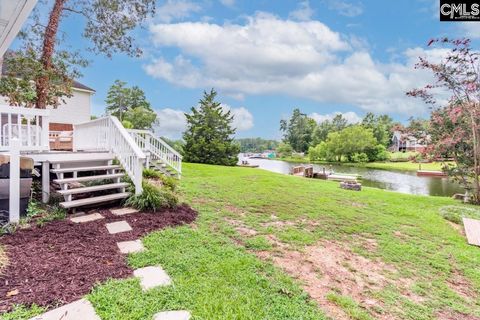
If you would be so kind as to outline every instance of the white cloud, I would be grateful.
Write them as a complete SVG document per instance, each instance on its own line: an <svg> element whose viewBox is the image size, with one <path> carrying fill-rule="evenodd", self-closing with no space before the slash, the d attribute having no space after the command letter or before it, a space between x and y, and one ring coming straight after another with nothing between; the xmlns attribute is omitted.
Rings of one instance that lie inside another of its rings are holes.
<svg viewBox="0 0 480 320"><path fill-rule="evenodd" d="M289 18L292 19L300 21L306 21L310 20L314 13L314 11L310 6L309 0L305 0L300 2L297 9L289 13Z"/></svg>
<svg viewBox="0 0 480 320"><path fill-rule="evenodd" d="M169 108L165 108L156 111L158 124L154 129L156 135L177 139L181 137L187 126L187 122L184 111ZM233 127L237 129L237 131L245 131L251 129L254 125L254 119L252 114L245 107L233 108L226 104L222 104L222 108L226 111L230 111L233 116Z"/></svg>
<svg viewBox="0 0 480 320"><path fill-rule="evenodd" d="M233 7L235 4L235 0L220 0L220 2L224 5L229 7Z"/></svg>
<svg viewBox="0 0 480 320"><path fill-rule="evenodd" d="M184 112L180 110L176 110L169 108L157 110L157 117L158 125L156 125L154 129L157 136L164 136L168 138L172 138L176 139L180 138L183 131L185 130L187 122Z"/></svg>
<svg viewBox="0 0 480 320"><path fill-rule="evenodd" d="M459 24L459 31L461 32L461 36L473 39L480 39L480 25L479 23L471 22L464 22Z"/></svg>
<svg viewBox="0 0 480 320"><path fill-rule="evenodd" d="M350 17L354 17L362 14L363 12L363 7L360 3L356 3L356 4L345 1L339 0L327 0L327 7L331 10L337 11L340 14L344 16Z"/></svg>
<svg viewBox="0 0 480 320"><path fill-rule="evenodd" d="M365 110L377 112L393 112L414 115L420 115L429 109L418 100L406 97L405 92L413 88L420 87L432 80L429 72L413 69L419 55L437 59L445 52L441 49L429 49L413 48L399 54L403 63L382 63L373 60L368 51L368 46L363 46L358 38L345 36L335 32L319 21L301 21L283 20L271 14L258 13L248 18L244 24L218 24L202 22L189 22L173 24L157 24L151 26L152 42L156 48L173 47L180 51L179 55L169 61L161 56L144 66L145 71L154 78L163 79L179 86L193 88L205 88L214 87L226 95L242 97L246 95L265 94L281 94L311 99L323 103L338 103L355 105Z"/></svg>
<svg viewBox="0 0 480 320"><path fill-rule="evenodd" d="M361 117L354 112L347 112L343 113L339 111L328 114L323 114L313 113L308 116L313 119L318 123L319 123L323 122L327 120L331 121L336 115L341 114L344 119L346 119L349 124L353 124L358 123L362 121L362 117Z"/></svg>
<svg viewBox="0 0 480 320"><path fill-rule="evenodd" d="M233 116L233 127L237 129L237 131L245 131L251 129L254 125L253 116L246 108L242 107L237 108L233 108L226 104L222 104L222 108L226 111L230 111Z"/></svg>
<svg viewBox="0 0 480 320"><path fill-rule="evenodd" d="M188 0L167 0L164 4L157 9L157 15L158 19L162 22L169 23L175 20L187 18L193 13L198 12L202 10L201 6L196 3L192 2Z"/></svg>

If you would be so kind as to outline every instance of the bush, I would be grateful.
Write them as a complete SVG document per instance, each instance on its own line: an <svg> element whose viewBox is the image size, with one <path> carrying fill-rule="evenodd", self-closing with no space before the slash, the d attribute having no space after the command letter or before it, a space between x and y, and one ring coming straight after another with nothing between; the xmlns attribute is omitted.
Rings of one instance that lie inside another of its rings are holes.
<svg viewBox="0 0 480 320"><path fill-rule="evenodd" d="M389 159L389 153L384 145L379 144L372 148L367 149L366 151L369 161L373 162L374 161L385 161Z"/></svg>
<svg viewBox="0 0 480 320"><path fill-rule="evenodd" d="M160 181L161 185L171 190L171 191L175 191L177 187L178 182L175 178L162 174L162 173L152 169L144 169L143 172L143 177L146 179L151 179L156 181Z"/></svg>
<svg viewBox="0 0 480 320"><path fill-rule="evenodd" d="M133 195L128 198L125 203L126 205L131 206L139 210L144 211L156 211L162 208L175 208L178 204L178 199L176 195L168 188L160 188L151 184L144 180L142 184L143 190L142 194L138 195Z"/></svg>
<svg viewBox="0 0 480 320"><path fill-rule="evenodd" d="M369 161L367 154L362 152L363 153L355 153L351 158L353 162L358 163L365 163Z"/></svg>

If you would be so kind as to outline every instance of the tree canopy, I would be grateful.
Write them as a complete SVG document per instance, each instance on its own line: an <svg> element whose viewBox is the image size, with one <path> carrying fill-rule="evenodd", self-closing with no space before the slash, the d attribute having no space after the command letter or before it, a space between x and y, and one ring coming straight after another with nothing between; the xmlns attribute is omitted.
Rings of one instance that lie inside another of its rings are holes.
<svg viewBox="0 0 480 320"><path fill-rule="evenodd" d="M73 80L81 76L80 68L84 67L88 64L88 60L83 59L79 51L72 50L70 46L65 45L66 34L59 31L61 22L70 15L80 15L84 24L82 36L90 41L89 50L111 57L113 54L122 52L132 56L139 56L142 52L135 44L134 37L130 34L137 26L142 24L147 18L153 16L155 11L155 0L56 0L39 2L30 20L19 35L21 42L20 48L13 54L6 55L4 62L8 69L7 77L0 78L0 94L6 97L11 105L33 107L44 109L48 106L56 107L72 94L72 86Z"/></svg>
<svg viewBox="0 0 480 320"><path fill-rule="evenodd" d="M284 137L283 141L291 146L295 151L300 152L306 152L308 149L312 140L312 134L316 126L316 124L314 120L303 113L297 108L293 110L293 114L289 120L281 120L280 125L280 130L284 133Z"/></svg>
<svg viewBox="0 0 480 320"><path fill-rule="evenodd" d="M431 137L431 142L425 153L434 158L448 156L453 157L456 166L445 166L445 170L456 180L463 184L466 189L473 191L472 198L474 203L480 204L480 54L477 50L473 50L469 39L452 40L447 38L432 39L428 45L440 45L449 49L442 60L433 62L421 57L415 68L430 70L436 80L422 88L417 88L407 92L407 95L420 98L433 107L429 129ZM415 123L414 128L421 128L417 131L423 130L423 123ZM450 97L445 104L445 93Z"/></svg>
<svg viewBox="0 0 480 320"><path fill-rule="evenodd" d="M116 116L126 127L138 129L151 129L156 120L156 114L152 109L143 91L138 86L126 87L126 82L116 80L107 93L106 104L107 104L106 111L109 114Z"/></svg>
<svg viewBox="0 0 480 320"><path fill-rule="evenodd" d="M187 128L183 135L183 139L185 142L183 149L184 155L184 160L188 162L223 165L233 166L237 164L240 149L238 144L234 142L233 136L236 129L232 127L233 117L230 111L225 111L221 106L220 102L215 101L217 94L213 88L210 92L204 92L203 98L199 102L199 107L191 107L191 113L186 113L187 124Z"/></svg>

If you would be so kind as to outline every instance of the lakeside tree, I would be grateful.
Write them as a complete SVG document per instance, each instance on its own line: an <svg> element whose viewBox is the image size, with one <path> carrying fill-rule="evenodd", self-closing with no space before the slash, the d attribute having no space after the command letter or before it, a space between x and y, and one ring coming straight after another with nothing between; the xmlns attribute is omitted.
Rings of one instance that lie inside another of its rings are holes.
<svg viewBox="0 0 480 320"><path fill-rule="evenodd" d="M233 117L230 111L225 111L221 106L220 102L215 101L217 93L213 88L209 93L204 92L203 98L199 101L199 107L191 107L191 113L185 113L187 121L187 130L183 133L184 147L184 160L188 162L234 166L238 161L239 145L234 141L233 136L236 130L232 127Z"/></svg>
<svg viewBox="0 0 480 320"><path fill-rule="evenodd" d="M106 101L106 109L107 113L116 116L127 128L142 129L151 129L157 118L156 114L152 109L150 104L147 100L144 92L138 86L126 87L126 83L117 79L108 91Z"/></svg>
<svg viewBox="0 0 480 320"><path fill-rule="evenodd" d="M341 162L343 158L350 162L366 162L370 160L367 153L370 149L374 149L377 143L373 133L372 129L368 129L360 125L352 125L338 132L329 132L327 139L316 146L309 149L309 154L310 160L324 160Z"/></svg>
<svg viewBox="0 0 480 320"><path fill-rule="evenodd" d="M472 202L479 204L480 200L480 62L480 52L472 50L470 39L453 40L446 38L441 39L433 39L429 42L429 46L436 44L450 49L440 62L432 62L424 58L419 58L416 68L429 70L434 74L435 82L424 87L411 90L406 95L420 98L432 107L430 132L431 136L431 142L425 153L433 157L443 157L447 155L453 157L456 166L445 165L444 169L449 175L459 182L468 190L472 190ZM445 98L442 92L450 97L446 103L442 103Z"/></svg>
<svg viewBox="0 0 480 320"><path fill-rule="evenodd" d="M284 137L283 141L288 144L292 147L294 151L301 152L306 152L310 145L312 138L312 134L316 126L315 121L302 112L297 108L293 110L293 113L289 120L280 120L280 130L284 133Z"/></svg>
<svg viewBox="0 0 480 320"><path fill-rule="evenodd" d="M311 146L315 146L322 142L327 140L328 134L332 132L336 132L340 131L344 129L348 126L348 121L344 118L342 114L338 114L331 120L325 120L317 124L313 130L311 142Z"/></svg>
<svg viewBox="0 0 480 320"><path fill-rule="evenodd" d="M130 56L140 56L141 50L134 44L134 37L129 33L149 17L154 15L155 9L155 0L76 0L55 0L51 6L49 1L40 1L29 22L19 35L22 42L21 48L13 54L6 55L4 61L7 71L7 77L0 78L0 94L5 96L11 105L33 107L43 109L49 106L57 107L67 97L71 97L73 80L81 75L79 68L87 66L89 62L82 58L79 51L73 51L65 42L65 34L59 32L60 23L70 15L80 15L84 24L82 36L92 44L88 49L96 53L100 53L110 57L116 53L123 52Z"/></svg>
<svg viewBox="0 0 480 320"><path fill-rule="evenodd" d="M368 112L362 120L361 125L366 128L372 130L373 134L377 141L377 144L384 145L382 146L387 147L390 145L393 135L392 128L394 125L393 119L387 115L376 115L370 112Z"/></svg>

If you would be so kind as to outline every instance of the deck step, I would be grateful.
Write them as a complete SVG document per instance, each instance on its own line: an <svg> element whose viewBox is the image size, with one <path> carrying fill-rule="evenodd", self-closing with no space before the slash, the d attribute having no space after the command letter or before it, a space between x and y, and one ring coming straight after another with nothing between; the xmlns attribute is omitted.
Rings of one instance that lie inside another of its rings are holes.
<svg viewBox="0 0 480 320"><path fill-rule="evenodd" d="M63 184L75 182L84 182L89 181L102 180L118 178L125 176L125 174L123 173L119 173L115 174L97 175L90 176L80 177L74 178L56 179L52 180L56 183L61 184Z"/></svg>
<svg viewBox="0 0 480 320"><path fill-rule="evenodd" d="M129 184L127 183L115 183L111 184L106 184L87 187L76 188L72 189L64 190L57 190L57 194L58 193L62 195L70 195L84 193L100 191L107 190L125 188L129 186Z"/></svg>
<svg viewBox="0 0 480 320"><path fill-rule="evenodd" d="M107 170L119 169L122 167L118 165L106 165L104 166L100 166L80 167L66 168L56 169L52 169L51 172L54 173L59 173L78 172L94 171Z"/></svg>
<svg viewBox="0 0 480 320"><path fill-rule="evenodd" d="M115 200L124 199L130 196L130 193L126 192L124 193L119 193L101 196L93 197L65 202L60 202L60 206L67 209L81 206L99 203L111 201Z"/></svg>

